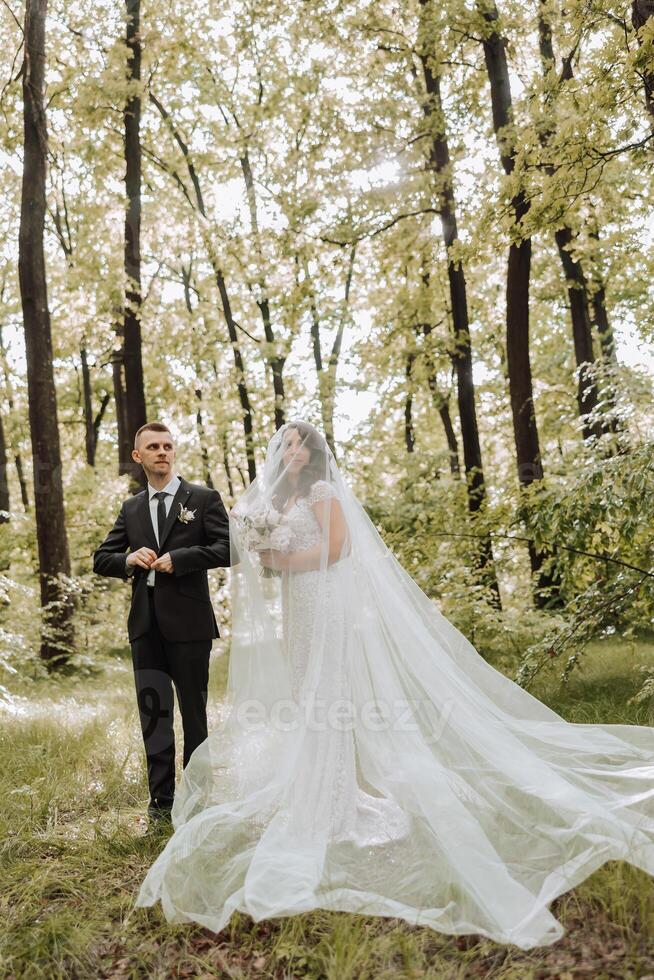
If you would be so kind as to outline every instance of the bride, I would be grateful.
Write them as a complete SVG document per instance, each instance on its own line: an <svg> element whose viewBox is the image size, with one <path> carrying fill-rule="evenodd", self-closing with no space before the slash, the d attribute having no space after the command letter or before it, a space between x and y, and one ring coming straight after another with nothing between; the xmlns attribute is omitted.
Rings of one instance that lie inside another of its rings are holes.
<svg viewBox="0 0 654 980"><path fill-rule="evenodd" d="M420 589L389 551L340 473L323 435L303 420L285 424L271 439L263 471L239 500L230 515L232 550L232 634L226 709L221 724L193 754L182 775L172 811L174 832L142 883L136 905L149 906L160 900L168 921L194 921L219 933L237 909L257 920L320 908L400 918L445 933L475 933L526 949L556 942L564 930L547 905L609 860L626 860L654 875L654 729L643 726L571 724L488 664Z"/></svg>

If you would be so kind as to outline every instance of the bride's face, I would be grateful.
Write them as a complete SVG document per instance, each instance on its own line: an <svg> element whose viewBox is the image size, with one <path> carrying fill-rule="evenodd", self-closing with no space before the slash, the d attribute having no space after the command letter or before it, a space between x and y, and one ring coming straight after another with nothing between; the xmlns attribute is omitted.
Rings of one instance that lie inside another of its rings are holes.
<svg viewBox="0 0 654 980"><path fill-rule="evenodd" d="M303 467L309 463L311 455L310 449L304 444L300 432L296 429L291 428L284 434L283 449L283 462L287 473L292 474L296 474L300 472Z"/></svg>

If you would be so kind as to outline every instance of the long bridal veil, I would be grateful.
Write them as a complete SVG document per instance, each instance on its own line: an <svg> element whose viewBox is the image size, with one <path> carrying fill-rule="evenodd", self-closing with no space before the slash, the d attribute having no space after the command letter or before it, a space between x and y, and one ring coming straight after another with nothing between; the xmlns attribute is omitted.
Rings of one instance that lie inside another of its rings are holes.
<svg viewBox="0 0 654 980"><path fill-rule="evenodd" d="M320 908L396 917L446 933L476 933L526 949L555 942L564 932L547 905L610 859L624 859L654 875L654 727L569 723L487 663L427 597L392 555L342 476L322 435L301 420L283 426L270 441L263 470L229 515L234 565L231 571L232 627L228 688L223 721L195 751L182 776L173 807L174 833L144 879L136 904L151 905L159 899L169 921L195 921L218 933L237 909L257 920Z"/></svg>

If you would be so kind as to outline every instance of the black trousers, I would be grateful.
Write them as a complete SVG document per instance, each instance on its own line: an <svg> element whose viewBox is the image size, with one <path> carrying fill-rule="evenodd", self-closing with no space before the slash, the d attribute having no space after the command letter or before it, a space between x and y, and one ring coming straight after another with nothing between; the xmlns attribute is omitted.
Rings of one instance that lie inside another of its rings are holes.
<svg viewBox="0 0 654 980"><path fill-rule="evenodd" d="M160 632L155 615L153 588L147 586L150 617L150 630L131 642L137 700L147 761L147 768L151 807L172 806L175 788L174 686L182 719L184 741L182 766L186 766L195 748L207 738L207 723L206 710L211 640L196 642L174 642L165 639Z"/></svg>

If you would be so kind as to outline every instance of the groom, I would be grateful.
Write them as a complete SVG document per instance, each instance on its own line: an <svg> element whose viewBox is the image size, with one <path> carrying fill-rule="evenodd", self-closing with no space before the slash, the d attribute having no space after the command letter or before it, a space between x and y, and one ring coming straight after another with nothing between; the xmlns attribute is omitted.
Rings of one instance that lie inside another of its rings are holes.
<svg viewBox="0 0 654 980"><path fill-rule="evenodd" d="M173 684L176 690L184 734L183 766L187 764L195 748L207 738L206 704L211 640L219 635L208 588L207 569L230 564L229 521L218 491L190 482L172 473L175 451L172 435L166 426L156 421L141 427L136 433L132 458L142 465L148 480L147 489L124 501L115 524L94 555L94 573L131 580L132 592L128 623L137 698L146 755L150 798L148 812L151 819L170 816L175 786L175 756Z"/></svg>

